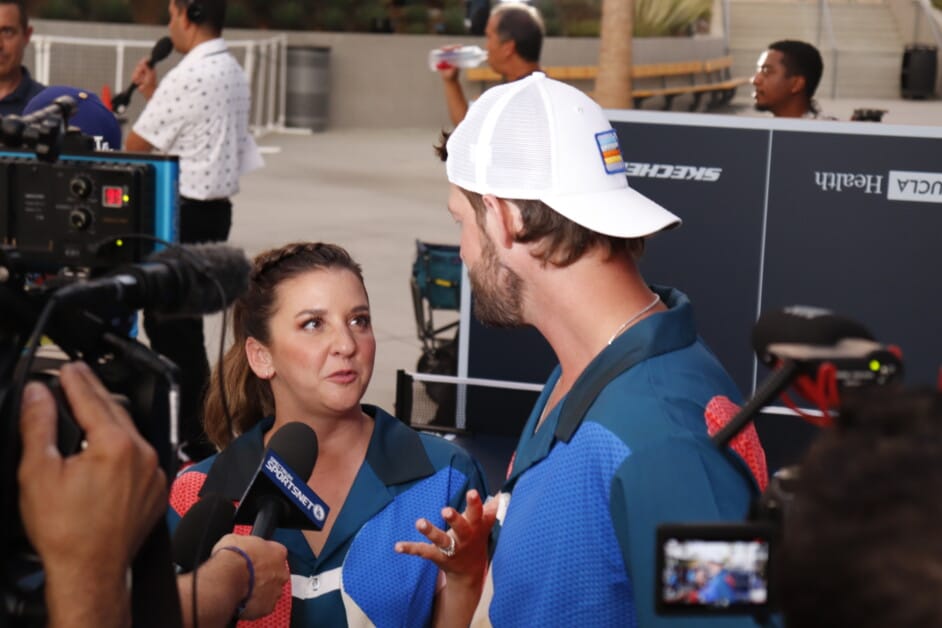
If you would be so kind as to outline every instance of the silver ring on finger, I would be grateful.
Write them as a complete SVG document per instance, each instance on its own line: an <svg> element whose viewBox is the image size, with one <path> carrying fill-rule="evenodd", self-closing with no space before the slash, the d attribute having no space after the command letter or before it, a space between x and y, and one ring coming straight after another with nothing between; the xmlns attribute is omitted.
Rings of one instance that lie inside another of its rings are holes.
<svg viewBox="0 0 942 628"><path fill-rule="evenodd" d="M448 534L450 541L450 545L446 548L438 547L438 550L445 556L449 558L454 557L456 550L456 538L452 535Z"/></svg>

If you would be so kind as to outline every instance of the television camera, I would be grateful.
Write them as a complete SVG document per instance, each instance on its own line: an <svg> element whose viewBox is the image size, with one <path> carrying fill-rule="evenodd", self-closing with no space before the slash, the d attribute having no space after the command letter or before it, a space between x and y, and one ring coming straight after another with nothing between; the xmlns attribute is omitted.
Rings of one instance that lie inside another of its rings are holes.
<svg viewBox="0 0 942 628"><path fill-rule="evenodd" d="M22 387L31 379L43 379L58 398L58 445L63 457L79 452L83 437L58 389L57 367L67 360L84 360L134 419L135 426L154 448L168 477L175 473L177 366L133 339L137 308L151 308L166 315L202 313L223 309L247 282L248 262L240 251L177 247L161 248L176 239L178 158L94 151L94 139L68 127L66 122L77 103L65 95L51 105L28 116L7 116L0 123L0 141L8 149L0 152L0 431L0 555L4 556L0 573L1 617L12 626L44 626L43 569L24 532L18 509L17 469L21 455L18 421ZM167 527L161 520L132 565L132 607L139 609L155 569L145 569L144 554L152 568L157 560L171 579ZM231 272L220 267L234 264L238 269Z"/></svg>
<svg viewBox="0 0 942 628"><path fill-rule="evenodd" d="M753 504L745 522L672 523L659 525L656 538L655 607L659 614L747 614L763 620L780 607L776 554L780 549L783 530L801 468L791 465L776 472ZM819 427L830 427L843 397L869 388L896 385L903 373L900 349L882 344L861 324L822 309L797 306L763 314L753 328L752 339L759 361L773 370L752 396L711 439L724 452L742 433L765 407L774 403L779 396L801 417ZM799 409L785 392L791 387L818 409L814 413Z"/></svg>

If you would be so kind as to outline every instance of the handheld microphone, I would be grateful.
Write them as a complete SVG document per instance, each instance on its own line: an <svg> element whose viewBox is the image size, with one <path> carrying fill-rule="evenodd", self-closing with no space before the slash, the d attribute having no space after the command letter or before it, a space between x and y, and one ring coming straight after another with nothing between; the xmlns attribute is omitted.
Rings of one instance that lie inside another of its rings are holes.
<svg viewBox="0 0 942 628"><path fill-rule="evenodd" d="M157 41L153 47L147 65L152 68L159 62L166 58L172 52L173 48L172 40L167 35ZM129 104L131 96L138 86L132 82L125 90L117 94L111 99L112 109L115 113L122 114L125 112Z"/></svg>
<svg viewBox="0 0 942 628"><path fill-rule="evenodd" d="M170 247L152 254L146 262L119 269L116 273L89 281L73 283L55 292L53 297L63 304L76 305L93 305L97 303L121 303L133 309L145 309L159 314L183 316L197 316L224 309L247 289L251 265L242 250L216 243L212 244L186 245Z"/></svg>
<svg viewBox="0 0 942 628"><path fill-rule="evenodd" d="M330 509L306 484L315 466L318 448L316 434L308 425L298 422L292 422L283 426L272 437L254 478L240 501L235 517L236 524L253 524L252 535L269 540L277 527L321 530Z"/></svg>
<svg viewBox="0 0 942 628"><path fill-rule="evenodd" d="M180 573L188 573L208 559L215 544L226 534L232 531L235 511L233 503L218 494L208 494L190 508L178 524L172 539L172 551L173 561L177 566Z"/></svg>

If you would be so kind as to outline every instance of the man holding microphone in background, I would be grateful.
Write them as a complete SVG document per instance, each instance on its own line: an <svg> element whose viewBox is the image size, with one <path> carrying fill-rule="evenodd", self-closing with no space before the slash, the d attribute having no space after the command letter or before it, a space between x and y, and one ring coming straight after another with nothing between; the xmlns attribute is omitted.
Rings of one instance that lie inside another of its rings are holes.
<svg viewBox="0 0 942 628"><path fill-rule="evenodd" d="M126 150L142 152L158 151L180 156L180 200L178 230L180 243L224 241L228 238L232 217L231 196L238 192L240 175L263 165L248 127L251 101L248 78L221 38L226 9L226 0L169 0L169 32L174 48L186 56L158 84L155 69L143 58L134 70L132 80L148 102L126 141ZM145 316L145 328L153 349L174 361L181 369L181 393L180 424L184 455L193 460L201 459L214 452L202 436L201 417L202 398L209 376L209 364L205 353L202 318L166 320Z"/></svg>

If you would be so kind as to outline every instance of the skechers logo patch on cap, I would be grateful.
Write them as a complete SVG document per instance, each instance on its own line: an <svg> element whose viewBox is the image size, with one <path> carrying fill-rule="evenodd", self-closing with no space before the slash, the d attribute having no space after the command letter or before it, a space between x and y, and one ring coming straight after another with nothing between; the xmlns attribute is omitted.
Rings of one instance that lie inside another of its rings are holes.
<svg viewBox="0 0 942 628"><path fill-rule="evenodd" d="M598 133L595 136L607 175L608 174L625 174L625 166L619 146L616 131L614 129Z"/></svg>

